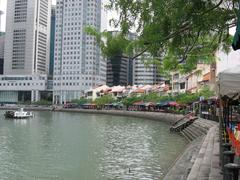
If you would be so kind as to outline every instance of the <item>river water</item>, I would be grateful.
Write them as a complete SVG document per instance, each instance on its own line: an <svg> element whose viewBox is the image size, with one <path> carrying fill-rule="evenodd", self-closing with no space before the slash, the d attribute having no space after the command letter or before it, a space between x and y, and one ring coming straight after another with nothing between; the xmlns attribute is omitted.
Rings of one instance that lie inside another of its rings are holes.
<svg viewBox="0 0 240 180"><path fill-rule="evenodd" d="M169 133L169 126L165 123L143 119L104 115L96 115L75 113L53 112L34 112L35 117L27 120L6 120L3 115L4 111L0 111L0 180L83 180L134 179L161 179L169 167L185 148L186 142L180 135Z"/></svg>

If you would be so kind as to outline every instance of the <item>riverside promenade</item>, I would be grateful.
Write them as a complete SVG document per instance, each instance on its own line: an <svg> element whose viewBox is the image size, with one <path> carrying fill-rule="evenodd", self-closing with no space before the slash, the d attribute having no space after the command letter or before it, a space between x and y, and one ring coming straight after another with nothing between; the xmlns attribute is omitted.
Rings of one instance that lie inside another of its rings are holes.
<svg viewBox="0 0 240 180"><path fill-rule="evenodd" d="M188 140L190 139L186 137L192 136L192 139L185 151L178 158L173 164L164 178L164 180L208 180L219 180L223 179L220 169L219 162L219 131L218 124L219 123L203 119L198 119L188 127L189 130L182 135ZM184 116L180 115L166 113L152 112L125 111L119 110L103 110L81 109L70 109L58 108L53 111L62 112L82 113L97 114L106 114L120 116L126 116L143 118L160 121L167 123L170 125L174 123L178 120ZM26 110L36 110L51 111L53 108L25 107ZM10 107L0 107L0 109L17 109Z"/></svg>

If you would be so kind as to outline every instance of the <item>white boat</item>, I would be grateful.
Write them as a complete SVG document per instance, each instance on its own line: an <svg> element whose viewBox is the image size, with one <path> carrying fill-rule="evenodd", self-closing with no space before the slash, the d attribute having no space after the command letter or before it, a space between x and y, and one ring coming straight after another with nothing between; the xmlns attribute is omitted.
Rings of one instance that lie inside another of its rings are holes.
<svg viewBox="0 0 240 180"><path fill-rule="evenodd" d="M4 115L5 115L6 118L19 118L17 119L26 118L33 117L33 113L32 112L24 111L23 108L21 108L17 111L6 111Z"/></svg>

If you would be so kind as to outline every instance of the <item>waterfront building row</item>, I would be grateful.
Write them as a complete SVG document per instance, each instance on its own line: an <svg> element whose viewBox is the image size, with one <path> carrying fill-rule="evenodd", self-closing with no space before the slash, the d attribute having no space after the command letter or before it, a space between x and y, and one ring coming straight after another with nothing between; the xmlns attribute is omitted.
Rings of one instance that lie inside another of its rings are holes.
<svg viewBox="0 0 240 180"><path fill-rule="evenodd" d="M84 96L85 98L93 101L98 98L105 95L110 95L114 98L117 99L121 99L128 96L141 96L150 93L154 92L162 95L166 95L169 94L169 85L162 82L161 84L149 85L137 85L129 86L131 85L125 86L112 86L112 87L105 85L100 86L95 88L91 88L91 89L85 91Z"/></svg>

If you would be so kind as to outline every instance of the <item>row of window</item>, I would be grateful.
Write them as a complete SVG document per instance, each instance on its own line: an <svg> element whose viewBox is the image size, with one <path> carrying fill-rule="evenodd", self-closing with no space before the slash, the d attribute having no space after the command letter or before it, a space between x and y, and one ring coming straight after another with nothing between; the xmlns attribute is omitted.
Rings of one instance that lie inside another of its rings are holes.
<svg viewBox="0 0 240 180"><path fill-rule="evenodd" d="M26 22L27 16L27 0L19 0L15 1L15 7L14 18L14 22Z"/></svg>
<svg viewBox="0 0 240 180"><path fill-rule="evenodd" d="M36 78L28 77L0 77L0 80L7 80L5 81L14 80L32 80ZM41 77L41 76L37 79L44 80L45 80L45 77Z"/></svg>
<svg viewBox="0 0 240 180"><path fill-rule="evenodd" d="M63 75L80 75L84 74L87 75L95 75L99 73L95 73L98 71L92 71L94 70L90 71L86 71L85 73L85 69L82 69L82 72L78 71L72 71L62 72ZM61 75L60 72L55 71L55 75Z"/></svg>
<svg viewBox="0 0 240 180"><path fill-rule="evenodd" d="M78 83L62 83L63 86L77 86L81 85L86 86L91 86L91 85L95 86L95 83L82 83L76 82ZM54 83L54 86L59 86L62 84L58 83Z"/></svg>
<svg viewBox="0 0 240 180"><path fill-rule="evenodd" d="M43 83L0 83L0 86L28 86L32 85L33 86L37 85L38 87L38 85L43 86Z"/></svg>

